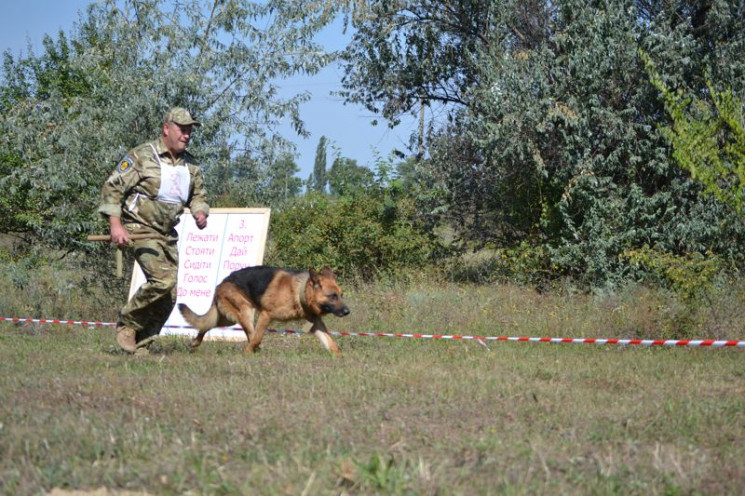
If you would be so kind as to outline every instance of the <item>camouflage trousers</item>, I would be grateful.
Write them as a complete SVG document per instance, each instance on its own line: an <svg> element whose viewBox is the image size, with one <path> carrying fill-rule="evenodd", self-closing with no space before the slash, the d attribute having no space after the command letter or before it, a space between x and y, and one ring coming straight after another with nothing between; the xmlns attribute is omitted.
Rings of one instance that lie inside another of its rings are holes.
<svg viewBox="0 0 745 496"><path fill-rule="evenodd" d="M158 335L171 313L176 303L177 293L178 259L177 238L174 236L132 241L135 258L143 272L146 280L132 296L120 312L119 324L135 329L137 342ZM131 229L127 225L128 232L143 232Z"/></svg>

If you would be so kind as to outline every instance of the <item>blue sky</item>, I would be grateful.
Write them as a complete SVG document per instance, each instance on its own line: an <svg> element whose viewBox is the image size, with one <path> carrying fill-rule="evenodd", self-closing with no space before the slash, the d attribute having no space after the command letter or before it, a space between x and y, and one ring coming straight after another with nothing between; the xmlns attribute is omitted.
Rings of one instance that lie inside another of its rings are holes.
<svg viewBox="0 0 745 496"><path fill-rule="evenodd" d="M372 167L377 156L385 158L392 149L406 150L409 136L416 126L415 119L408 119L394 129L389 128L384 119L375 116L361 106L343 104L340 98L331 96L330 92L341 89L340 82L342 73L340 68L331 65L312 78L295 78L287 83L286 89L295 93L308 89L312 94L311 100L302 107L301 113L312 136L306 139L295 136L288 126L285 136L296 144L298 153L297 162L301 169L299 176L305 180L312 170L319 137L326 136L330 142L343 156L356 159L360 165ZM38 53L44 34L56 35L60 29L68 33L78 20L79 15L92 0L5 0L0 11L0 52L10 49L12 54L27 53L26 48L29 41ZM327 46L339 47L343 40L341 31L326 30L323 41ZM331 146L327 151L329 168L335 154ZM378 126L370 125L374 119L378 121Z"/></svg>

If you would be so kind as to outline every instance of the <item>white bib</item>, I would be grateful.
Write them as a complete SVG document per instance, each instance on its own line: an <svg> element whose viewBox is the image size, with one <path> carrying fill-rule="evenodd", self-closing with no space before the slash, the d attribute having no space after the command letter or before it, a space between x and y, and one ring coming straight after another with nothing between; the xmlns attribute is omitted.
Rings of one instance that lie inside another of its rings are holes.
<svg viewBox="0 0 745 496"><path fill-rule="evenodd" d="M171 165L163 163L153 147L154 155L160 166L161 176L160 188L156 200L168 203L187 204L189 196L190 179L189 168L185 165Z"/></svg>
<svg viewBox="0 0 745 496"><path fill-rule="evenodd" d="M190 181L190 176L188 168L186 165L173 166L165 164L161 164L161 182L157 200L169 203L179 203L184 205L188 202Z"/></svg>

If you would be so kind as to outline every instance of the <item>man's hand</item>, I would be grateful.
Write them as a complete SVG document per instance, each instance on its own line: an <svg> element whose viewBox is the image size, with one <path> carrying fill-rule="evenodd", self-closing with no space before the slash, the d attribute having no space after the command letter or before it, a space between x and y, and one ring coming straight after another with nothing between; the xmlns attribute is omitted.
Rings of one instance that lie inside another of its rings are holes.
<svg viewBox="0 0 745 496"><path fill-rule="evenodd" d="M123 226L119 217L113 217L109 217L111 242L119 246L119 247L123 247L129 244L130 240L128 233Z"/></svg>
<svg viewBox="0 0 745 496"><path fill-rule="evenodd" d="M207 225L207 217L204 212L196 212L193 217L194 217L196 225L200 230L204 229Z"/></svg>

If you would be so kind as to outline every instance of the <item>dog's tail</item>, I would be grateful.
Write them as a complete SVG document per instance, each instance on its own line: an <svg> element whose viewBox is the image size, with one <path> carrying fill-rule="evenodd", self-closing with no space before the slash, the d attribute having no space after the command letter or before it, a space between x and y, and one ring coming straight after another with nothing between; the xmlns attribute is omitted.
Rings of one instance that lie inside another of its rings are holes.
<svg viewBox="0 0 745 496"><path fill-rule="evenodd" d="M191 326L200 331L207 331L215 327L217 327L219 319L219 312L215 303L213 302L209 310L204 315L199 315L194 312L184 303L179 303L178 306L180 312L184 318Z"/></svg>

